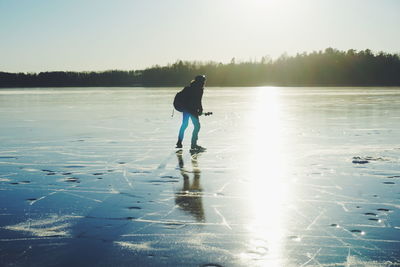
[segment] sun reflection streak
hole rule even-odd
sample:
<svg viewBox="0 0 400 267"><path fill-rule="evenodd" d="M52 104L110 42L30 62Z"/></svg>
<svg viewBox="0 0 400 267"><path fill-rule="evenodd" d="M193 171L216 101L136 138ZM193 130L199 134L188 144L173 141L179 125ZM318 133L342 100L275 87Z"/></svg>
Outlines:
<svg viewBox="0 0 400 267"><path fill-rule="evenodd" d="M240 255L241 259L248 263L252 262L257 265L282 266L282 261L284 257L282 249L285 238L285 204L289 197L288 186L285 181L288 170L285 164L285 145L283 131L283 123L281 119L281 112L282 108L279 96L279 88L259 88L255 100L255 104L252 116L251 129L250 135L252 139L252 152L249 157L249 180L251 180L247 189L248 196L247 196L251 217L248 222L247 228L249 235L247 251Z"/></svg>

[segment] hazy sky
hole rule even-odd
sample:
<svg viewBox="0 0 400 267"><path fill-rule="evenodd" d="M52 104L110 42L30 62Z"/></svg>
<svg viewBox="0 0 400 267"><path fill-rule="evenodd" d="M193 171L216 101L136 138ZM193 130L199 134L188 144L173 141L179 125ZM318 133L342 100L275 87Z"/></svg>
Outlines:
<svg viewBox="0 0 400 267"><path fill-rule="evenodd" d="M289 55L299 52L318 50L332 47L344 50L352 48L359 50L369 48L374 51L400 52L400 0L0 0L0 71L20 72L31 72L61 70L76 70L140 69L157 64L162 65L175 62L176 59L227 62L233 57L239 60L258 59L266 55L276 58L286 51Z"/></svg>

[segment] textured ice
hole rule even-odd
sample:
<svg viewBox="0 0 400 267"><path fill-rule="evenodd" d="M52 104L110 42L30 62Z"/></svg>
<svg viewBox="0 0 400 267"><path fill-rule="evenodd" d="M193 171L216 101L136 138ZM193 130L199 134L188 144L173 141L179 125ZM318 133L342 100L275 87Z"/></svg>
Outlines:
<svg viewBox="0 0 400 267"><path fill-rule="evenodd" d="M304 266L400 266L400 144L400 93L399 88L261 88L206 88L203 103L206 111L213 111L214 115L201 118L200 144L208 148L207 152L193 155L189 153L190 127L186 134L183 151L177 153L174 148L181 117L177 112L171 117L173 97L178 88L127 88L7 89L0 92L0 266Z"/></svg>

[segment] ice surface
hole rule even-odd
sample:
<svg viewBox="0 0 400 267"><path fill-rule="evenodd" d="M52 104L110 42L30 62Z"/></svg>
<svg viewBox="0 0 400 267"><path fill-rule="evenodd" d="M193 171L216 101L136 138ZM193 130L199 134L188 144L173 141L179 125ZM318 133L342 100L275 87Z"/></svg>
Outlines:
<svg viewBox="0 0 400 267"><path fill-rule="evenodd" d="M181 119L178 112L171 118L173 97L178 88L116 88L4 89L0 93L0 266L284 266L400 266L400 260L400 143L400 88L261 88L206 88L203 101L204 111L213 111L214 115L202 118L199 144L208 147L207 152L195 155L189 154L190 128L186 132L183 151L176 153L174 148Z"/></svg>

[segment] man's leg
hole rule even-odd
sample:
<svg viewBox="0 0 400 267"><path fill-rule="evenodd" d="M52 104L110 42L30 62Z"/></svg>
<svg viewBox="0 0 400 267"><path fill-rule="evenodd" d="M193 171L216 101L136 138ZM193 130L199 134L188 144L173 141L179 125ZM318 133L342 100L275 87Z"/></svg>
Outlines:
<svg viewBox="0 0 400 267"><path fill-rule="evenodd" d="M190 117L192 121L194 127L192 135L191 144L191 146L192 148L197 145L198 135L198 134L200 130L200 126L199 117L195 115L191 114L190 113Z"/></svg>
<svg viewBox="0 0 400 267"><path fill-rule="evenodd" d="M188 122L190 114L189 113L184 111L182 114L182 123L180 128L178 137L177 148L182 148L182 142L184 137L184 133L186 129L188 126Z"/></svg>

